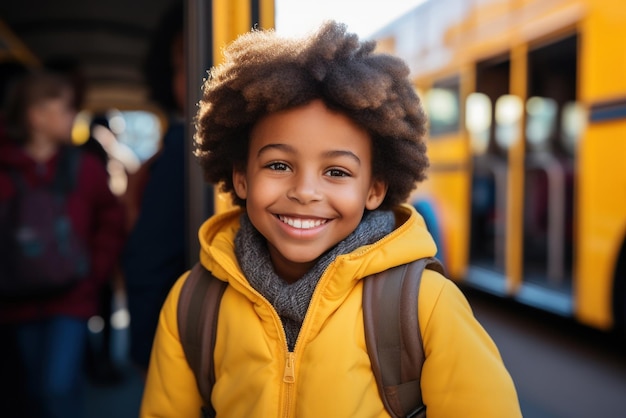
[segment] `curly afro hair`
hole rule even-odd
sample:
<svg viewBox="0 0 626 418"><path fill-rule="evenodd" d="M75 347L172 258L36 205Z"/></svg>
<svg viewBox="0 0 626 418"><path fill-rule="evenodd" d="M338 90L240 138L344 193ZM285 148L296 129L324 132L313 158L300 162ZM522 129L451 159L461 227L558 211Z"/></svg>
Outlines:
<svg viewBox="0 0 626 418"><path fill-rule="evenodd" d="M369 132L373 146L373 176L386 182L388 190L381 208L388 209L405 201L418 182L424 180L428 162L423 140L426 130L426 116L413 87L408 79L409 69L401 59L390 55L374 53L375 41L361 42L355 34L347 33L345 25L329 20L309 37L294 39L281 37L273 30L256 30L242 35L225 49L225 63L212 69L203 87L203 95L196 118L195 153L203 169L206 181L216 184L221 183L221 191L231 194L234 204L244 206L245 202L238 198L233 190L232 173L234 167L245 167L250 133L254 123L268 114L301 106L320 98L329 108L343 113Z"/></svg>

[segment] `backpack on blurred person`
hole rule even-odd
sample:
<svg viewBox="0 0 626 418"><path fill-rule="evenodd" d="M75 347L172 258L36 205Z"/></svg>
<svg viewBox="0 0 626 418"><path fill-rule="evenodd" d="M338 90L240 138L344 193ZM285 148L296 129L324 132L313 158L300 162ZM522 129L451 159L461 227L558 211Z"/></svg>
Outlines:
<svg viewBox="0 0 626 418"><path fill-rule="evenodd" d="M54 180L50 185L39 187L30 186L21 173L14 170L11 174L16 192L14 197L0 203L0 284L0 299L6 300L53 295L70 287L86 276L89 270L89 259L86 244L74 233L67 211L67 195L74 188L79 164L79 150L67 146L61 153Z"/></svg>
<svg viewBox="0 0 626 418"><path fill-rule="evenodd" d="M417 313L417 304L422 272L426 268L443 273L443 265L436 258L422 258L408 264L399 266L365 278L363 293L363 314L367 349L376 381L386 409L394 417L407 417L416 418L425 417L426 408L422 399L420 384L422 365L425 360ZM210 400L215 379L213 358L220 301L228 283L218 279L198 262L191 271L181 291L178 306L178 324L180 339L187 360L196 377L197 383L205 403L203 411L205 417L215 417Z"/></svg>

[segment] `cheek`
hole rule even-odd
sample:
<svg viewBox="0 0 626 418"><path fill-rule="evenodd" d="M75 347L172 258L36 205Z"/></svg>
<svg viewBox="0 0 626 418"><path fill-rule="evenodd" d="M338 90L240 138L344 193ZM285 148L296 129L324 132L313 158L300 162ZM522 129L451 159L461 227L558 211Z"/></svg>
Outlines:
<svg viewBox="0 0 626 418"><path fill-rule="evenodd" d="M266 199L268 195L272 193L272 189L271 185L260 182L253 179L248 183L249 187L247 192L248 200L254 203L262 202Z"/></svg>
<svg viewBox="0 0 626 418"><path fill-rule="evenodd" d="M332 194L338 199L348 206L362 206L366 200L368 196L368 190L361 184L353 184L353 185L339 189Z"/></svg>
<svg viewBox="0 0 626 418"><path fill-rule="evenodd" d="M369 189L362 185L359 187L347 188L339 193L334 193L332 199L333 205L347 216L356 216L356 214L362 214L365 209L370 209L370 198Z"/></svg>
<svg viewBox="0 0 626 418"><path fill-rule="evenodd" d="M273 181L265 181L258 177L249 179L247 193L247 204L259 207L267 207L285 198L286 191L281 182Z"/></svg>

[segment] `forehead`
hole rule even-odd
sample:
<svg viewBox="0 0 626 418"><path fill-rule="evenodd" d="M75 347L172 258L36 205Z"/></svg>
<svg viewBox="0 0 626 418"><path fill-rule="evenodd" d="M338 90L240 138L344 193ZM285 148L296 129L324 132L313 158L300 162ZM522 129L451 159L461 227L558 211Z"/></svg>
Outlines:
<svg viewBox="0 0 626 418"><path fill-rule="evenodd" d="M344 148L360 152L371 151L371 137L367 131L347 116L342 113L330 110L321 100L316 100L305 105L287 110L270 114L259 120L253 128L251 134L250 150L254 150L270 143L286 143L294 146L312 149L317 148Z"/></svg>
<svg viewBox="0 0 626 418"><path fill-rule="evenodd" d="M31 105L37 108L53 109L66 107L68 104L72 103L73 97L69 92L56 96L41 97Z"/></svg>

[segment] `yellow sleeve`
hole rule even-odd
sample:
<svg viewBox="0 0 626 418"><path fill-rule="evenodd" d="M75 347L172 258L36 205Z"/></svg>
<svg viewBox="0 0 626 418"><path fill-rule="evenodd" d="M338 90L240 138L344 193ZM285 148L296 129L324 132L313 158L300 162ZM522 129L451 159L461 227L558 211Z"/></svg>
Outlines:
<svg viewBox="0 0 626 418"><path fill-rule="evenodd" d="M419 298L418 311L426 358L423 368L421 382L423 397L429 418L463 417L468 418L514 418L522 416L515 387L511 377L506 369L495 343L474 316L467 300L455 283L432 271L424 271Z"/></svg>
<svg viewBox="0 0 626 418"><path fill-rule="evenodd" d="M177 311L178 301L182 285L187 277L187 273L175 283L162 307L153 345L147 377L141 405L140 418L166 418L199 417L202 400L196 384L195 377L186 360L179 338L177 322Z"/></svg>

